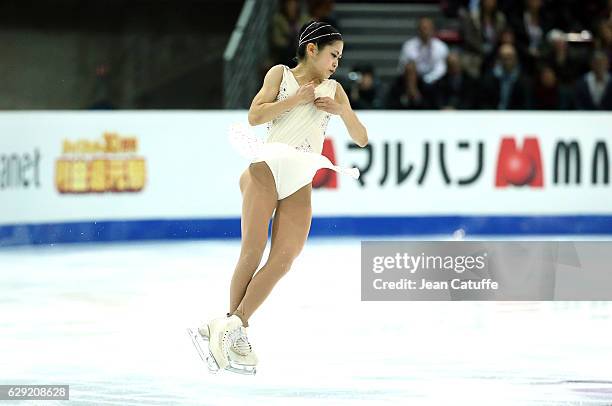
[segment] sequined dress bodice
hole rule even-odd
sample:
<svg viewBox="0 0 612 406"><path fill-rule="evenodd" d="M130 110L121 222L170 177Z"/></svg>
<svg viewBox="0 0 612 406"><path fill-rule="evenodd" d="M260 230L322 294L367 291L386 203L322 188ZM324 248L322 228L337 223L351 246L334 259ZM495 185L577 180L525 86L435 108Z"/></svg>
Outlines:
<svg viewBox="0 0 612 406"><path fill-rule="evenodd" d="M268 123L268 136L266 142L280 142L292 146L301 151L321 153L326 130L331 114L316 108L312 103L297 106L283 113ZM287 66L283 66L283 75L276 101L284 100L297 92L299 85L293 74ZM315 97L335 97L336 81L328 78L315 88Z"/></svg>

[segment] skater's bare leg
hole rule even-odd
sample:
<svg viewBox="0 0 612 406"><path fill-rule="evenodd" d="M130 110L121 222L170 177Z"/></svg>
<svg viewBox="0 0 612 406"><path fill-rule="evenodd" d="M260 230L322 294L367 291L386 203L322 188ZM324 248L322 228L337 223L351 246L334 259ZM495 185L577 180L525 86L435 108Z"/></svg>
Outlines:
<svg viewBox="0 0 612 406"><path fill-rule="evenodd" d="M278 203L275 182L271 171L265 162L259 162L250 165L240 178L240 188L243 198L241 224L242 240L240 256L231 281L230 292L230 314L236 311L245 294L247 287L260 263L267 243L269 222Z"/></svg>
<svg viewBox="0 0 612 406"><path fill-rule="evenodd" d="M290 268L294 260L300 253L307 239L310 227L312 214L311 203L311 196L312 186L310 183L285 199L279 201L274 216L270 254L266 263L255 275L249 284L245 294L237 309L233 313L242 319L244 326L248 325L248 320L253 313L263 302L272 290L275 285Z"/></svg>

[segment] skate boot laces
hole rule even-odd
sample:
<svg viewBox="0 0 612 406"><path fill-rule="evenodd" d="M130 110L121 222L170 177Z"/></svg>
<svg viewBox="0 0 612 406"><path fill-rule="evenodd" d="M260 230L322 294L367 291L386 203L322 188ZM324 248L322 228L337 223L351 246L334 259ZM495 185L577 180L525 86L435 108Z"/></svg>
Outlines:
<svg viewBox="0 0 612 406"><path fill-rule="evenodd" d="M231 332L229 339L231 343L231 349L236 353L242 356L245 356L252 352L252 347L248 340L244 327L239 327L239 328Z"/></svg>

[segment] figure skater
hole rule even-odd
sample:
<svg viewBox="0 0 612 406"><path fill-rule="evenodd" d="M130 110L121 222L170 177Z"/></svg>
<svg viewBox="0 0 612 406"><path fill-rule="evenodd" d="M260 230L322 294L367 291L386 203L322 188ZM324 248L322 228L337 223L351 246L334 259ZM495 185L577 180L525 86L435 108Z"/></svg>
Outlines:
<svg viewBox="0 0 612 406"><path fill-rule="evenodd" d="M337 69L344 45L341 34L329 24L312 21L301 27L297 51L297 66L292 69L284 65L276 65L267 72L262 88L253 99L248 115L249 125L268 123L268 136L266 142L256 148L250 165L241 176L239 183L243 200L241 223L242 240L240 256L231 281L229 312L225 317L215 319L197 329L189 329L196 347L212 372L222 369L248 374L255 374L257 358L246 334L249 319L270 293L275 285L288 271L305 244L311 224L311 202L312 180L317 170L324 167L358 177L358 171L337 167L321 154L327 124L332 114L341 117L353 141L362 148L368 143L367 131L351 108L348 97L341 85L329 78ZM261 269L256 273L267 243L269 222L273 215L270 255ZM208 342L208 351L204 351L198 341ZM254 141L245 135L246 144Z"/></svg>

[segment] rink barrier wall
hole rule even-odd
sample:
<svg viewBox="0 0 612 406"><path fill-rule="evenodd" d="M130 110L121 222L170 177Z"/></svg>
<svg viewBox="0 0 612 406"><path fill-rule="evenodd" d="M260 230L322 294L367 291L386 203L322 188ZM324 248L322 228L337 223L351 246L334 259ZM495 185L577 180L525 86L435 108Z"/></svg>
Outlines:
<svg viewBox="0 0 612 406"><path fill-rule="evenodd" d="M323 172L315 175L312 202L314 218L310 236L339 237L450 235L463 227L468 236L475 235L591 234L612 236L612 163L611 114L592 112L431 112L359 111L359 116L370 132L367 148L356 147L338 116L330 120L322 151L339 166L360 168L360 180ZM69 242L238 238L240 231L241 198L238 181L248 162L232 146L227 137L229 126L246 121L246 111L224 111L0 112L0 246ZM265 125L250 128L256 136L265 137Z"/></svg>
<svg viewBox="0 0 612 406"><path fill-rule="evenodd" d="M447 216L436 216L422 217L314 217L312 223L309 237L358 237L429 236L435 235L447 237L460 230L471 238L480 236L561 235L609 235L612 228L612 216ZM134 221L108 221L9 225L0 226L0 247L27 245L46 245L60 243L118 242L137 241L217 239L240 239L240 218L221 219L146 220Z"/></svg>

